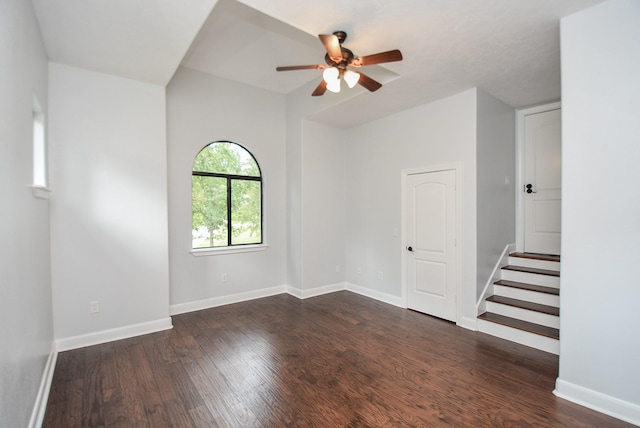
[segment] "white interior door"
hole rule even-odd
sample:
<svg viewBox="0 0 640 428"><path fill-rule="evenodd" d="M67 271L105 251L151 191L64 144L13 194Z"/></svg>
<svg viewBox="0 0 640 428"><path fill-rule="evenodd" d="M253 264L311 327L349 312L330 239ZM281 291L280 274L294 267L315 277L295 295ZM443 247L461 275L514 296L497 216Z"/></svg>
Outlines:
<svg viewBox="0 0 640 428"><path fill-rule="evenodd" d="M524 186L523 190L524 208L524 251L528 252L559 255L561 239L561 109L555 109L525 116L524 121Z"/></svg>
<svg viewBox="0 0 640 428"><path fill-rule="evenodd" d="M407 302L408 308L452 321L457 321L456 295L457 291L456 218L456 170L445 170L407 175L405 192L406 238L407 245L405 253L406 257Z"/></svg>

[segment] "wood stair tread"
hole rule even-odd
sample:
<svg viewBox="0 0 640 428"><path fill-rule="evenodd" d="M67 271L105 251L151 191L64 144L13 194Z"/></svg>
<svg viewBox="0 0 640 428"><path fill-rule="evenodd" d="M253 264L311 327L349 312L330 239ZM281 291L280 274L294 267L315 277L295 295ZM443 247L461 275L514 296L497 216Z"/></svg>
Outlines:
<svg viewBox="0 0 640 428"><path fill-rule="evenodd" d="M502 296L492 295L485 300L492 302L524 309L555 316L559 316L559 308L557 307L546 305L525 301Z"/></svg>
<svg viewBox="0 0 640 428"><path fill-rule="evenodd" d="M488 321L536 334L554 339L559 339L559 329L557 329L517 319L489 312L485 312L477 317L479 319Z"/></svg>
<svg viewBox="0 0 640 428"><path fill-rule="evenodd" d="M555 295L559 295L559 290L558 288L542 286L513 281L505 280L498 280L493 283L497 285L509 287L538 292L542 293Z"/></svg>
<svg viewBox="0 0 640 428"><path fill-rule="evenodd" d="M543 269L534 268L518 266L510 265L506 265L500 269L526 273L530 273L550 276L554 276L559 277L560 273L559 271Z"/></svg>
<svg viewBox="0 0 640 428"><path fill-rule="evenodd" d="M547 261L556 262L560 262L560 256L558 255L547 254L520 252L513 252L508 255L511 257L523 258L530 259Z"/></svg>

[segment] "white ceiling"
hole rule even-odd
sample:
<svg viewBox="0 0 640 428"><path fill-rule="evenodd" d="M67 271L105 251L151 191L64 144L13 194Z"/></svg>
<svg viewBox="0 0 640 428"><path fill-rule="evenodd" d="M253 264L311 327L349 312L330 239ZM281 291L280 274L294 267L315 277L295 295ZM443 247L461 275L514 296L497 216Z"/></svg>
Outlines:
<svg viewBox="0 0 640 428"><path fill-rule="evenodd" d="M349 35L344 45L360 56L395 49L402 50L404 61L363 68L363 72L385 84L379 91L370 93L360 87L352 89L353 96L315 116L316 120L342 127L352 126L474 87L479 87L515 108L560 98L559 19L604 0L326 0L320 2L281 0L134 0L32 0L49 57L53 61L166 86L179 65L276 92L288 93L306 84L312 91L321 74L318 70L275 72L276 65L323 64L324 50L316 35L344 29Z"/></svg>

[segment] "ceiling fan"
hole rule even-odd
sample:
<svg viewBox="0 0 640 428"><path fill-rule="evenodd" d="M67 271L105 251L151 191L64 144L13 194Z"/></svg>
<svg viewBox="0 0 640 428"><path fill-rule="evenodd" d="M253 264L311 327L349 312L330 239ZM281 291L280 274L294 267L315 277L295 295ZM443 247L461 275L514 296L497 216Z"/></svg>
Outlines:
<svg viewBox="0 0 640 428"><path fill-rule="evenodd" d="M322 96L327 89L333 92L340 92L340 77L344 80L350 89L358 83L373 93L383 85L359 71L353 70L347 67L360 67L389 62L399 61L403 59L401 52L398 49L360 57L356 57L352 51L342 46L347 36L345 31L337 31L330 35L318 35L326 50L325 60L326 64L290 66L280 66L275 69L279 71L286 71L310 69L323 70L323 79L313 92L311 96Z"/></svg>

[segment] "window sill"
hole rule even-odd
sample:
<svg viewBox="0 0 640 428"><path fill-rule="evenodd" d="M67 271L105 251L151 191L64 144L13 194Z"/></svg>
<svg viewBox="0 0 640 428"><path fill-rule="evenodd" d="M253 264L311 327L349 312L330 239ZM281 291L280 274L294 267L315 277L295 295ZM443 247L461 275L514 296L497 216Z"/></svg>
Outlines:
<svg viewBox="0 0 640 428"><path fill-rule="evenodd" d="M50 196L51 191L49 188L41 186L32 186L32 192L34 197L42 199L49 199L49 194Z"/></svg>
<svg viewBox="0 0 640 428"><path fill-rule="evenodd" d="M191 250L191 254L196 257L230 254L264 251L270 246L266 244L257 244L255 245L246 245L231 247L210 248L194 249Z"/></svg>

